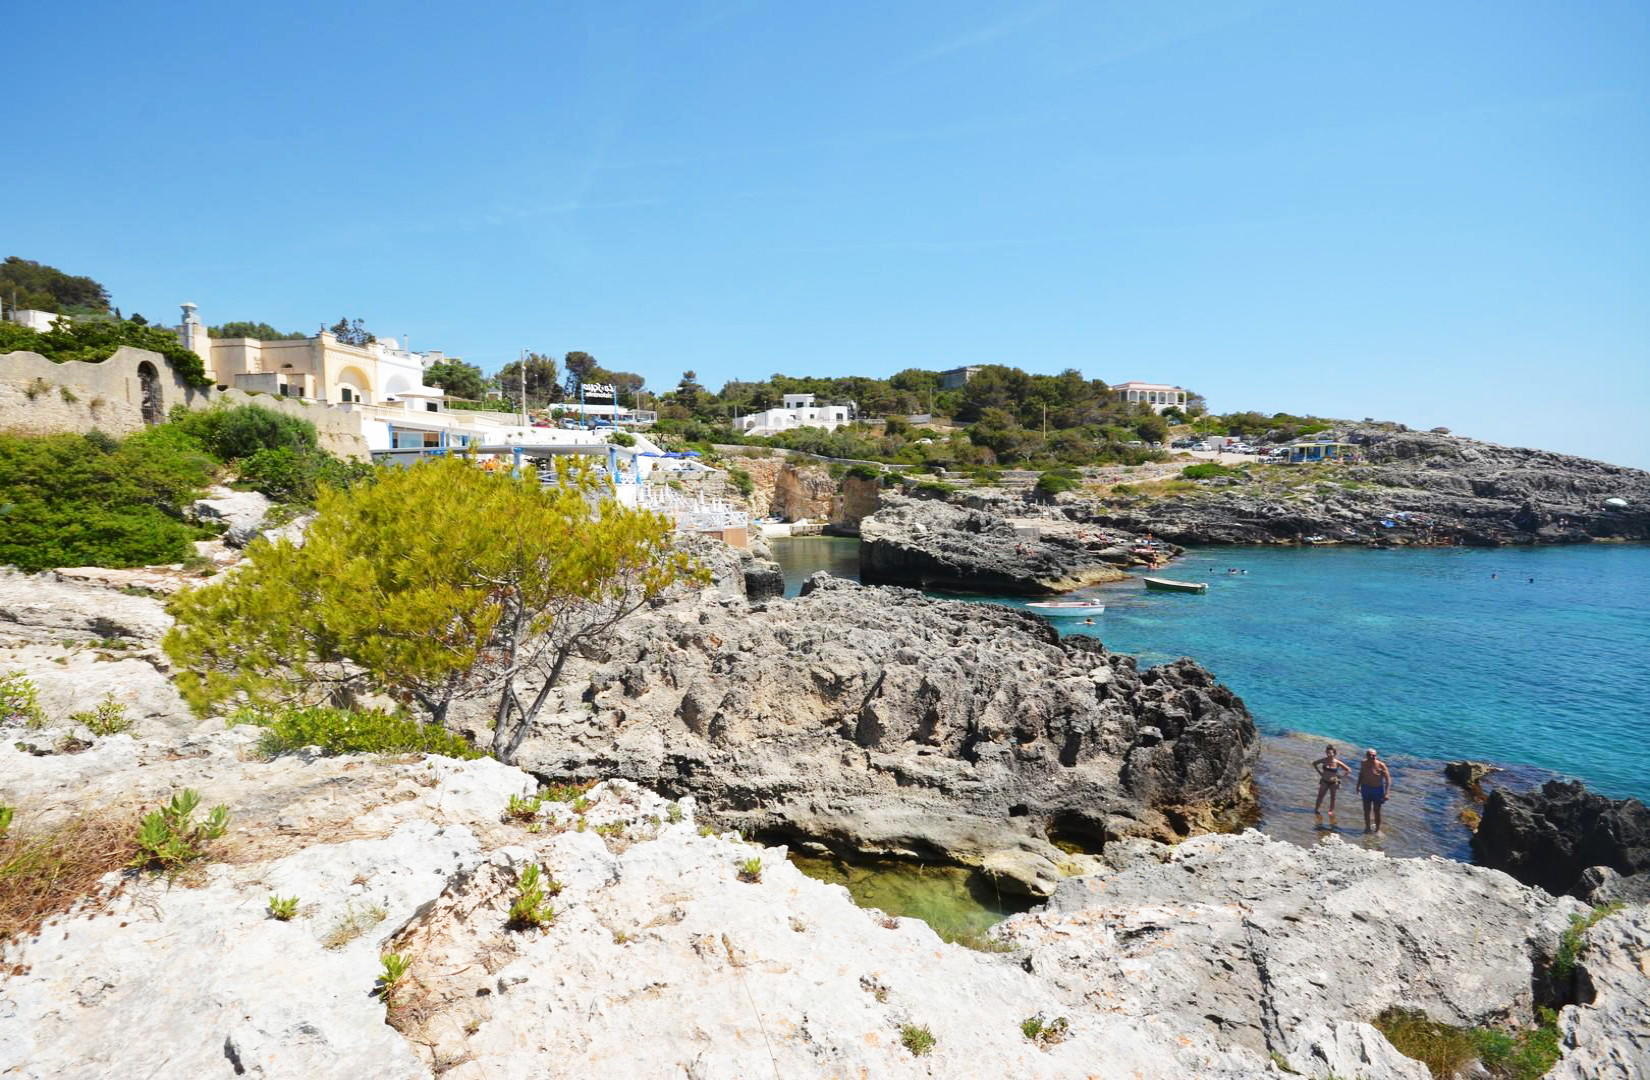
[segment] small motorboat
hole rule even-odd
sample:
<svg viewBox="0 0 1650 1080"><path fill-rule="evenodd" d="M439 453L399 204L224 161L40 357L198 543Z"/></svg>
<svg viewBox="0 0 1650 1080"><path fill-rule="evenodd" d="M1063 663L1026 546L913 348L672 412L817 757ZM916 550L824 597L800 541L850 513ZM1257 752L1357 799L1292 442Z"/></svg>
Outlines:
<svg viewBox="0 0 1650 1080"><path fill-rule="evenodd" d="M1059 601L1033 601L1026 604L1027 608L1040 614L1051 617L1080 617L1101 615L1105 609L1104 604L1078 600L1061 600Z"/></svg>
<svg viewBox="0 0 1650 1080"><path fill-rule="evenodd" d="M1206 593L1209 584L1202 582L1190 582L1164 578L1144 577L1144 581L1148 590L1169 591L1196 593Z"/></svg>

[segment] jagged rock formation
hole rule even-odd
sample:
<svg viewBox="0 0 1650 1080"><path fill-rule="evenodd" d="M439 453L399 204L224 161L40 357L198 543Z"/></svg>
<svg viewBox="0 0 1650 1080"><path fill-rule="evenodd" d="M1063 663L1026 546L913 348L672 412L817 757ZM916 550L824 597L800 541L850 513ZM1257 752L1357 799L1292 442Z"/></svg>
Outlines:
<svg viewBox="0 0 1650 1080"><path fill-rule="evenodd" d="M1591 868L1604 867L1620 875L1650 875L1650 811L1636 799L1615 800L1587 791L1580 782L1549 781L1537 792L1518 794L1497 790L1490 795L1471 845L1475 862L1504 871L1518 879L1557 894L1586 894L1582 875ZM1602 877L1584 883L1592 887L1602 883Z"/></svg>
<svg viewBox="0 0 1650 1080"><path fill-rule="evenodd" d="M1069 511L1083 521L1157 535L1183 545L1292 543L1313 535L1345 543L1491 545L1584 542L1593 539L1650 539L1650 472L1545 451L1505 447L1447 435L1371 428L1350 430L1343 438L1361 444L1366 463L1346 466L1309 489L1285 492L1269 486L1231 482L1190 494L1091 503Z"/></svg>
<svg viewBox="0 0 1650 1080"><path fill-rule="evenodd" d="M845 535L859 535L863 519L873 514L878 510L883 493L880 478L857 475L853 472L848 472L841 479L839 496L832 504L830 519L830 531Z"/></svg>
<svg viewBox="0 0 1650 1080"><path fill-rule="evenodd" d="M173 880L115 870L83 904L0 954L0 1074L33 1080L145 1075L483 1080L494 1076L985 1076L1232 1080L1297 1075L1426 1080L1426 1069L1398 1054L1368 1021L1395 1002L1457 1024L1528 1024L1538 978L1578 903L1521 886L1502 874L1439 860L1396 860L1334 842L1305 850L1250 834L1199 837L1171 850L1140 842L1115 844L1106 874L1066 881L1047 909L1012 918L995 933L1010 951L990 954L943 943L923 922L855 908L843 889L803 877L778 850L699 830L694 799L674 804L622 780L599 784L581 804L549 801L520 818L506 813L507 799L533 791L532 777L496 762L291 755L260 761L253 728L180 739L103 738L82 754L29 757L0 744L0 801L20 807L15 829L35 832L87 810L126 813L188 786L230 809L230 829L201 866ZM1650 982L1640 964L1650 937L1650 913L1638 907L1606 918L1581 938L1575 976L1586 992L1559 1013L1566 1054L1553 1075L1571 1080L1626 1080L1640 1076L1650 1025ZM554 918L537 930L512 922L509 910L530 863L552 879ZM409 962L389 1008L374 992L387 953ZM1063 1041L1033 1043L1019 1027L1029 1015L1066 1021ZM926 1027L935 1045L919 1058L900 1045L904 1026ZM270 894L299 900L291 922L266 914ZM746 860L760 860L759 881L740 878Z"/></svg>
<svg viewBox="0 0 1650 1080"><path fill-rule="evenodd" d="M1243 703L1190 660L1139 672L1133 658L1110 653L1089 638L1060 638L1040 619L999 607L932 600L906 590L866 588L818 574L799 597L756 607L714 596L667 605L632 620L602 656L588 658L564 678L557 703L520 750L519 763L546 778L619 777L705 798L719 822L853 852L948 860L980 868L1013 889L1045 895L1079 859L1054 848L1050 836L1072 837L1098 849L1110 837L1142 835L1167 839L1241 819L1254 807L1249 776L1259 740Z"/></svg>
<svg viewBox="0 0 1650 1080"><path fill-rule="evenodd" d="M877 513L860 521L860 570L862 582L1026 596L1055 593L1124 578L1116 551L1105 544L1089 545L1064 527L1047 536L1035 528L1017 529L1012 519L983 509L970 509L937 500L885 495Z"/></svg>

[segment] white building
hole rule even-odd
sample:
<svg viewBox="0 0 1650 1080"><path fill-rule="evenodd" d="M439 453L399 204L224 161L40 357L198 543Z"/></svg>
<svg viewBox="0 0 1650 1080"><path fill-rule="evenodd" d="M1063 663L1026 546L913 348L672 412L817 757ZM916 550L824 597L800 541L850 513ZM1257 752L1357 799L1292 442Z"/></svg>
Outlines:
<svg viewBox="0 0 1650 1080"><path fill-rule="evenodd" d="M69 317L51 312L34 309L12 309L7 314L7 320L34 331L45 333L51 331L59 321Z"/></svg>
<svg viewBox="0 0 1650 1080"><path fill-rule="evenodd" d="M1189 391L1177 386L1136 381L1130 381L1114 385L1111 389L1118 399L1125 402L1147 404L1158 414L1172 407L1185 411Z"/></svg>
<svg viewBox="0 0 1650 1080"><path fill-rule="evenodd" d="M785 394L782 406L740 417L737 422L738 430L745 434L757 436L766 436L801 427L816 427L831 431L856 419L857 408L854 402L838 405L817 405L813 394Z"/></svg>

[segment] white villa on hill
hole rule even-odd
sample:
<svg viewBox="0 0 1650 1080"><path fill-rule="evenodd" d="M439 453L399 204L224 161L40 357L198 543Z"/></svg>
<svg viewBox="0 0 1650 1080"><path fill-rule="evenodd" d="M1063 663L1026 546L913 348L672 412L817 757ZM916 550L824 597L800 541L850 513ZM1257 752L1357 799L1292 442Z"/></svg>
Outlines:
<svg viewBox="0 0 1650 1080"><path fill-rule="evenodd" d="M1121 401L1148 404L1157 414L1173 407L1185 410L1189 391L1177 386L1136 381L1129 381L1113 385L1110 389Z"/></svg>
<svg viewBox="0 0 1650 1080"><path fill-rule="evenodd" d="M785 394L782 406L747 415L738 419L737 426L742 433L757 436L766 436L801 427L817 427L831 431L856 419L857 408L854 402L838 405L816 405L814 394Z"/></svg>

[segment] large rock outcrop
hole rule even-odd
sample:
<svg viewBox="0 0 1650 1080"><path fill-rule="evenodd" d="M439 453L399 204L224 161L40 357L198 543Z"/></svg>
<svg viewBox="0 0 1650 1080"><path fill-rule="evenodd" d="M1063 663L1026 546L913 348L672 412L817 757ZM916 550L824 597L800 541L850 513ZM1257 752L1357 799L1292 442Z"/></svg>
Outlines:
<svg viewBox="0 0 1650 1080"><path fill-rule="evenodd" d="M1063 530L1046 536L1035 526L1018 528L1012 519L984 509L971 509L938 500L886 495L876 513L860 521L860 573L862 582L1024 596L1057 593L1126 577L1109 555Z"/></svg>
<svg viewBox="0 0 1650 1080"><path fill-rule="evenodd" d="M1064 835L1098 849L1111 837L1141 835L1166 839L1241 819L1254 807L1249 774L1259 741L1243 702L1190 660L1139 671L1134 658L1110 653L1090 638L1060 638L1039 618L995 606L931 600L908 590L868 588L818 574L799 597L756 606L714 596L666 605L632 619L606 651L569 669L553 705L518 754L521 764L546 778L618 777L704 797L720 822L847 851L946 860L979 867L1012 888L1044 895L1075 861L1049 842Z"/></svg>
<svg viewBox="0 0 1650 1080"><path fill-rule="evenodd" d="M14 830L30 835L83 812L126 814L185 786L230 809L230 832L176 880L114 869L76 908L0 948L0 1075L36 1080L145 1075L479 1080L515 1076L731 1077L952 1076L1158 1080L1355 1076L1365 1080L1427 1080L1424 1067L1400 1055L1368 1021L1395 1003L1453 1023L1517 1026L1531 1021L1531 988L1578 903L1524 887L1501 874L1441 860L1394 860L1334 842L1309 850L1247 834L1198 837L1170 850L1139 841L1115 845L1106 874L1066 881L1047 908L1010 919L996 933L1007 952L979 952L944 943L923 923L854 907L844 889L802 876L778 849L700 830L692 798L673 803L625 781L606 781L573 801L511 811L507 801L533 791L531 776L491 761L298 754L260 760L253 728L180 739L102 738L85 753L32 757L0 743L0 801L20 807ZM1640 1079L1650 1026L1646 908L1608 916L1580 940L1575 967L1587 994L1559 1012L1564 1055L1553 1075L1568 1080ZM542 866L554 916L531 929L510 916L528 865ZM408 962L388 1008L374 990L390 953ZM1034 1042L1020 1027L1029 1016L1061 1021L1062 1038ZM922 1057L902 1046L902 1032L922 1028L934 1039ZM270 894L298 899L290 922L269 917Z"/></svg>
<svg viewBox="0 0 1650 1080"><path fill-rule="evenodd" d="M1545 451L1500 446L1449 435L1355 427L1340 434L1361 447L1362 462L1309 476L1295 466L1266 467L1274 479L1302 478L1301 484L1245 483L1238 479L1211 482L1195 493L1108 499L1070 508L1074 516L1097 524L1153 534L1184 545L1294 543L1312 535L1344 543L1395 545L1440 544L1489 545L1585 542L1594 539L1650 539L1650 472Z"/></svg>
<svg viewBox="0 0 1650 1080"><path fill-rule="evenodd" d="M1650 810L1636 799L1614 800L1588 791L1580 782L1548 781L1539 791L1520 794L1496 789L1485 804L1481 822L1471 841L1474 860L1557 894L1591 895L1593 881L1603 875L1585 876L1586 871L1601 866L1620 875L1650 879ZM1615 883L1618 892L1631 887Z"/></svg>

